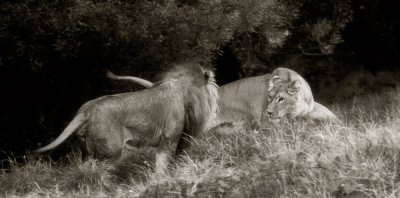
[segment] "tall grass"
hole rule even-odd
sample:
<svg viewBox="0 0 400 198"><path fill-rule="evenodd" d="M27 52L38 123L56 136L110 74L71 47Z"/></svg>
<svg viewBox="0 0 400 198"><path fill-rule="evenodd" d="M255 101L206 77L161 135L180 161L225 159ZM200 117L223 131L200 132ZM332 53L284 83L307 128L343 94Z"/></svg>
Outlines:
<svg viewBox="0 0 400 198"><path fill-rule="evenodd" d="M0 194L8 196L95 197L319 197L400 197L400 89L376 95L358 97L346 103L333 105L332 108L342 121L341 123L319 123L307 120L287 121L274 126L266 125L258 130L246 130L238 124L219 133L210 134L192 140L192 146L175 159L168 174L161 175L153 172L150 168L143 166L138 173L142 177L137 177L127 169L122 170L129 178L121 180L113 167L107 163L94 160L83 163L73 159L68 165L54 165L44 160L29 160L23 165L16 164L9 169L1 171L0 180Z"/></svg>

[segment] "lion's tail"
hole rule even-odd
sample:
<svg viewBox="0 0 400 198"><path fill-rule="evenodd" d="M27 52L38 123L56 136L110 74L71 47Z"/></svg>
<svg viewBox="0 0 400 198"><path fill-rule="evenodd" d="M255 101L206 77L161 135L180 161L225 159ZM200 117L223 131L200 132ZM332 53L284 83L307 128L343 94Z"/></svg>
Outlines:
<svg viewBox="0 0 400 198"><path fill-rule="evenodd" d="M64 130L55 140L46 146L43 147L33 151L36 153L39 153L47 151L53 149L63 142L80 127L84 121L84 117L82 113L79 113Z"/></svg>
<svg viewBox="0 0 400 198"><path fill-rule="evenodd" d="M125 80L130 81L134 83L136 83L143 86L147 88L149 88L153 87L154 84L151 82L144 79L132 76L121 76L113 74L111 71L107 71L107 74L106 74L108 78L116 80Z"/></svg>

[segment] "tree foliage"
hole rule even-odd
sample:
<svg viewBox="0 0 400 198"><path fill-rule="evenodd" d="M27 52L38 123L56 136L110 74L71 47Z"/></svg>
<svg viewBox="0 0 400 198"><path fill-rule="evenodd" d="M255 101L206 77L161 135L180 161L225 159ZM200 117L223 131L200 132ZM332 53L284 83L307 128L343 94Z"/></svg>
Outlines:
<svg viewBox="0 0 400 198"><path fill-rule="evenodd" d="M314 0L179 0L138 1L118 0L99 1L95 0L80 0L54 1L42 0L38 1L27 0L11 3L3 3L1 9L3 13L0 38L2 43L2 59L5 64L19 64L21 58L34 70L40 68L52 54L57 62L69 59L78 59L98 64L105 63L119 67L126 65L135 65L142 69L155 67L184 58L210 63L218 54L223 46L231 43L238 58L245 58L251 54L258 54L262 56L270 56L285 47L289 50L299 50L306 53L332 53L333 47L341 41L340 32L351 19L351 12L349 1L335 1L321 2Z"/></svg>

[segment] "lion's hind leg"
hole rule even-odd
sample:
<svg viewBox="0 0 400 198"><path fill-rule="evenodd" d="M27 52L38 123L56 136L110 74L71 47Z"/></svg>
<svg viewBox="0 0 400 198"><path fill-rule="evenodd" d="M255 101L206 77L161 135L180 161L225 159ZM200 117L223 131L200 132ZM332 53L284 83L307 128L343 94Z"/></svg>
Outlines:
<svg viewBox="0 0 400 198"><path fill-rule="evenodd" d="M88 129L83 136L84 137L83 151L87 150L87 156L102 160L107 160L116 161L120 157L122 149L123 139L121 133L121 129L118 125L111 122L104 124L105 122L95 120L98 122L103 124L99 124L93 125L88 127Z"/></svg>
<svg viewBox="0 0 400 198"><path fill-rule="evenodd" d="M146 165L154 166L157 152L157 148L156 147L148 146L144 146L140 147L132 146L131 142L128 140L124 145L123 151L120 157L115 164L120 165L132 164L139 165Z"/></svg>

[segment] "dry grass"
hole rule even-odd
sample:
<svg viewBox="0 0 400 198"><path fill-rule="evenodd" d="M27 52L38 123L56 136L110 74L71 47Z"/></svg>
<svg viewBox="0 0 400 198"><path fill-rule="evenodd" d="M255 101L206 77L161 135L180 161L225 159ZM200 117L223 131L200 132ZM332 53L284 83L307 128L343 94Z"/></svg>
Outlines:
<svg viewBox="0 0 400 198"><path fill-rule="evenodd" d="M82 164L79 160L73 160L67 165L54 165L44 160L29 160L23 165L13 165L11 169L2 171L0 177L0 196L80 197L279 197L400 197L399 167L400 159L400 89L378 95L359 97L345 104L338 104L332 107L343 123L315 123L311 121L284 122L277 126L267 125L256 131L246 131L238 125L226 130L230 133L208 135L193 140L192 146L175 161L168 175L160 175L152 172L150 168L144 167L136 170L135 174L130 173L129 168L123 170L128 179L119 180L113 167L104 162L93 160Z"/></svg>

